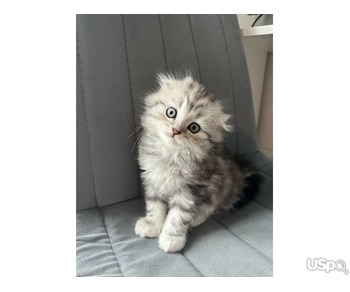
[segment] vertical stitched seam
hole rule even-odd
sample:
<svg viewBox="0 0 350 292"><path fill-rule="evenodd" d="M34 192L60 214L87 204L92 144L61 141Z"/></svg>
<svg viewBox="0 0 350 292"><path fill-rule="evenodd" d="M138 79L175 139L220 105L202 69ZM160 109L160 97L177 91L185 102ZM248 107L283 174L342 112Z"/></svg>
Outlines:
<svg viewBox="0 0 350 292"><path fill-rule="evenodd" d="M188 18L189 24L192 40L192 41L194 48L196 59L198 70L198 71L200 82L202 82L202 75L201 73L199 59L196 45L193 31L190 15L188 15Z"/></svg>
<svg viewBox="0 0 350 292"><path fill-rule="evenodd" d="M131 78L129 64L129 60L127 46L127 42L125 30L125 26L124 19L123 15L121 15L122 25L124 38L125 56L126 54L127 69L129 84L130 96L131 100L133 117L134 123L134 128L136 128L136 123L134 105L133 96Z"/></svg>
<svg viewBox="0 0 350 292"><path fill-rule="evenodd" d="M162 27L160 15L158 13L158 18L160 30L161 39L163 51L163 55L165 67L166 71L168 71L168 67L166 55L165 44L163 32Z"/></svg>
<svg viewBox="0 0 350 292"><path fill-rule="evenodd" d="M223 16L219 15L221 26L223 36L225 45L226 55L228 61L230 76L231 90L233 102L234 110L234 118L235 128L238 129L237 120L237 116L236 99L234 89L233 80L233 76L231 66L232 66L231 61L229 55L226 37L223 24L222 17ZM236 132L236 153L238 150L238 132Z"/></svg>
<svg viewBox="0 0 350 292"><path fill-rule="evenodd" d="M111 242L109 234L107 230L106 224L105 222L105 218L103 213L101 209L99 210L101 213L102 219L104 226L107 236L108 241L113 252L115 256L116 262L119 268L120 272L124 278L124 274L122 270L120 262L119 263L117 255L116 253Z"/></svg>
<svg viewBox="0 0 350 292"><path fill-rule="evenodd" d="M89 155L91 168L92 174L92 183L94 192L95 202L96 206L98 206L98 202L96 193L95 180L95 176L93 164L92 159L91 146L89 129L87 115L88 115L87 110L86 100L84 86L83 80L84 80L82 67L81 64L81 58L79 42L78 33L77 34L77 44L78 58L79 68L76 69L80 71L81 78L81 82L80 80L81 85L83 98L85 115L85 119L87 132Z"/></svg>

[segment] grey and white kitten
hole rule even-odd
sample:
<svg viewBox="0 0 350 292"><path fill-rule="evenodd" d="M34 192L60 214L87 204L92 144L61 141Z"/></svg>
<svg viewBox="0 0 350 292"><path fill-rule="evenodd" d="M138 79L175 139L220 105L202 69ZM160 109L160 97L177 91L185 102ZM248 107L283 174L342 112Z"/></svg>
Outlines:
<svg viewBox="0 0 350 292"><path fill-rule="evenodd" d="M159 236L159 247L166 252L178 252L185 246L187 232L189 228L198 226L211 216L223 211L227 211L240 200L245 184L245 178L250 174L241 169L226 149L223 140L223 132L233 130L228 123L230 115L224 113L222 104L205 87L190 76L178 77L168 74L160 74L158 77L159 89L145 97L145 110L141 118L141 123L143 130L139 145L139 162L145 194L147 215L138 220L135 227L135 231L138 236L151 238Z"/></svg>

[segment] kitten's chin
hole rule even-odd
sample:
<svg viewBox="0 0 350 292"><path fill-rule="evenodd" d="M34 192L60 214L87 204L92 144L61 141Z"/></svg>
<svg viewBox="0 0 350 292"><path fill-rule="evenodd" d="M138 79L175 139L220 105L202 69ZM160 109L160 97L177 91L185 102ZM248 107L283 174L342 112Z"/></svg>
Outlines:
<svg viewBox="0 0 350 292"><path fill-rule="evenodd" d="M179 143L179 137L176 136L172 137L173 136L168 136L168 140L170 144L174 145L178 145Z"/></svg>
<svg viewBox="0 0 350 292"><path fill-rule="evenodd" d="M179 144L179 138L178 136L174 136L174 138L171 134L167 133L163 135L162 134L162 139L167 145L171 145L176 146Z"/></svg>
<svg viewBox="0 0 350 292"><path fill-rule="evenodd" d="M177 144L177 140L176 142L175 139L168 133L160 135L159 135L161 139L163 142L164 143L167 145L175 145Z"/></svg>

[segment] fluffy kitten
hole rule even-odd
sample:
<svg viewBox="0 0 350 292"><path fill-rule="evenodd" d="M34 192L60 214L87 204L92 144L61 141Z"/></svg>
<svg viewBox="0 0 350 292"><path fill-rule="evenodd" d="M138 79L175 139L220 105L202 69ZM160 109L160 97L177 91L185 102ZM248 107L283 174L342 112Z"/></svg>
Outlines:
<svg viewBox="0 0 350 292"><path fill-rule="evenodd" d="M227 211L240 200L245 184L245 177L250 175L240 168L226 149L223 140L223 132L232 130L228 123L230 116L224 113L222 104L201 84L194 80L191 76L177 77L170 75L160 74L158 77L159 89L145 97L145 110L141 118L141 122L143 130L139 145L139 162L141 170L141 176L145 192L147 215L138 220L135 227L136 234L142 237L159 237L159 246L166 252L178 252L185 246L187 229L200 225L209 217L221 211Z"/></svg>

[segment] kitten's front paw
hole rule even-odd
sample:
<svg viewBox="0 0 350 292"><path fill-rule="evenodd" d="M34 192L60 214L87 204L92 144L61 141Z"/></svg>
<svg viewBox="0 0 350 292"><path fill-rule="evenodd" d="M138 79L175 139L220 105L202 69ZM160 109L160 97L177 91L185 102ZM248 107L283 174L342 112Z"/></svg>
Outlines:
<svg viewBox="0 0 350 292"><path fill-rule="evenodd" d="M176 252L182 250L185 245L186 239L186 235L173 235L163 232L162 232L159 237L159 247L165 251L166 252Z"/></svg>
<svg viewBox="0 0 350 292"><path fill-rule="evenodd" d="M154 223L150 223L150 222L146 220L146 217L143 217L138 220L135 226L135 233L141 237L148 237L150 238L157 237L160 233L163 227Z"/></svg>

